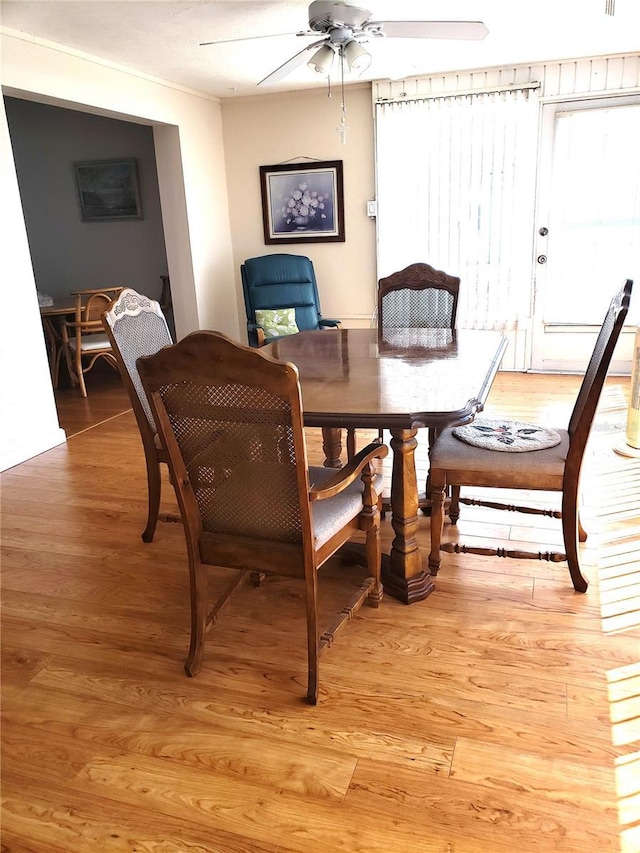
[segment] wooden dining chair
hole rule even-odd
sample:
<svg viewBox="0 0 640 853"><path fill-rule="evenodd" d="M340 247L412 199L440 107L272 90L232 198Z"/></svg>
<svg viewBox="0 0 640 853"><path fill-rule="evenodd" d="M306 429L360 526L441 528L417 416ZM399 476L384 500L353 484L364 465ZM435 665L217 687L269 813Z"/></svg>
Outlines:
<svg viewBox="0 0 640 853"><path fill-rule="evenodd" d="M413 263L405 268L379 280L377 298L378 326L382 337L386 329L401 328L442 328L451 329L455 328L459 292L460 278L435 269L427 263Z"/></svg>
<svg viewBox="0 0 640 853"><path fill-rule="evenodd" d="M102 324L101 315L117 294L123 290L121 286L112 288L88 289L72 292L76 302L73 319L63 317L61 325L62 347L72 384L78 383L82 396L87 398L87 392L84 375L91 370L99 358L103 358L117 370L117 363L112 351L110 341L106 335Z"/></svg>
<svg viewBox="0 0 640 853"><path fill-rule="evenodd" d="M466 427L442 430L431 449L431 549L429 564L431 574L436 575L440 567L441 552L538 559L556 562L566 561L575 591L586 592L589 583L581 572L579 560L579 541L586 541L586 534L580 523L578 509L579 479L586 444L609 365L627 313L633 283L628 279L612 300L601 328L568 424L567 429L549 430L533 424L505 421L494 422L479 418ZM565 553L529 551L516 549L473 547L457 543L442 543L445 492L447 485L452 486L452 497L448 512L452 525L458 523L459 503L545 515L561 519ZM460 486L552 491L561 493L561 511L534 508L460 496Z"/></svg>
<svg viewBox="0 0 640 853"><path fill-rule="evenodd" d="M143 541L152 542L158 520L161 495L161 475L160 464L168 461L157 432L152 412L141 382L136 363L139 357L151 355L173 342L164 314L159 303L129 288L123 288L117 297L102 314L102 323L130 400L142 441L146 461L148 492L148 513L146 526L142 534Z"/></svg>
<svg viewBox="0 0 640 853"><path fill-rule="evenodd" d="M383 595L380 579L379 499L382 477L374 471L373 462L383 458L388 450L377 442L365 448L342 470L308 467L298 369L214 332L194 332L177 344L138 360L138 369L164 446L183 522L187 547L191 595L191 640L184 671L194 677L201 667L207 627L213 624L221 608L243 578L252 573L275 574L305 580L308 674L306 700L315 705L318 697L318 658L340 629L365 600L377 607ZM349 583L348 600L323 631L318 624L318 569L359 530L365 531L368 576L354 592ZM207 565L238 570L219 600L211 605L207 598Z"/></svg>
<svg viewBox="0 0 640 853"><path fill-rule="evenodd" d="M379 280L377 295L377 315L379 338L384 343L385 332L400 328L436 328L455 329L459 292L460 278L437 269L426 263L418 262ZM351 457L356 451L355 429L349 428L347 432L347 458ZM424 511L428 504L429 480L425 486L425 496L420 502L420 506ZM436 432L429 429L429 446L434 441ZM384 431L379 429L379 438L383 441Z"/></svg>

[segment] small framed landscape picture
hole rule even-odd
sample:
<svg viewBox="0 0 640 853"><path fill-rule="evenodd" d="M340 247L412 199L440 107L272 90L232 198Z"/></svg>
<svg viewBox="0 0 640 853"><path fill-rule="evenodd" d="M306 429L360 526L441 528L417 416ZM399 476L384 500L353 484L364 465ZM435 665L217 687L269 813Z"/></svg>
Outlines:
<svg viewBox="0 0 640 853"><path fill-rule="evenodd" d="M264 237L266 243L345 242L343 186L343 161L314 161L309 163L261 166L260 171L262 198Z"/></svg>
<svg viewBox="0 0 640 853"><path fill-rule="evenodd" d="M79 194L82 221L128 220L143 219L136 158L124 159L78 162L74 164Z"/></svg>

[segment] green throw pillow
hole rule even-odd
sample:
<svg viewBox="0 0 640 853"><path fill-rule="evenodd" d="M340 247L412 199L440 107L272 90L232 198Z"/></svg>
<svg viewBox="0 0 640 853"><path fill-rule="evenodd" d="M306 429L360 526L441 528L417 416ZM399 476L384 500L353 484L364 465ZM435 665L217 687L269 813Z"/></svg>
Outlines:
<svg viewBox="0 0 640 853"><path fill-rule="evenodd" d="M263 329L266 338L284 336L298 333L299 329L296 323L294 308L282 308L280 309L259 309L255 311L256 321Z"/></svg>

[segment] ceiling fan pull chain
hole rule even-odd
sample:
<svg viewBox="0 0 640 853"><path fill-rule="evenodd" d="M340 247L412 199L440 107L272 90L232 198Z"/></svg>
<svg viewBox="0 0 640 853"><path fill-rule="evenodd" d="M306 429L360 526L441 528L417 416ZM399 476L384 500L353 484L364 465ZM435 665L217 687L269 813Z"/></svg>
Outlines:
<svg viewBox="0 0 640 853"><path fill-rule="evenodd" d="M347 113L345 101L344 76L344 55L342 47L339 50L341 78L341 110L342 112L339 125L335 130L341 134L341 144L347 144L347 134L350 129L346 122L346 113Z"/></svg>
<svg viewBox="0 0 640 853"><path fill-rule="evenodd" d="M346 145L347 141L347 134L350 128L346 123L346 117L344 112L340 120L340 125L335 130L341 134L341 143Z"/></svg>

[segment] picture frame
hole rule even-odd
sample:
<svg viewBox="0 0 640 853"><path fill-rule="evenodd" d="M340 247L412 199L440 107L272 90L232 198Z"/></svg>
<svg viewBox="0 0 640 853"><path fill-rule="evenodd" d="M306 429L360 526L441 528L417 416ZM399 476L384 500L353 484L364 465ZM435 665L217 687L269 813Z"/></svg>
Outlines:
<svg viewBox="0 0 640 853"><path fill-rule="evenodd" d="M79 196L82 222L125 220L139 220L143 218L138 177L137 162L135 158L75 162L74 166Z"/></svg>
<svg viewBox="0 0 640 853"><path fill-rule="evenodd" d="M329 161L316 161L294 164L281 164L260 166L264 239L266 244L288 243L345 242L343 174L343 160Z"/></svg>

